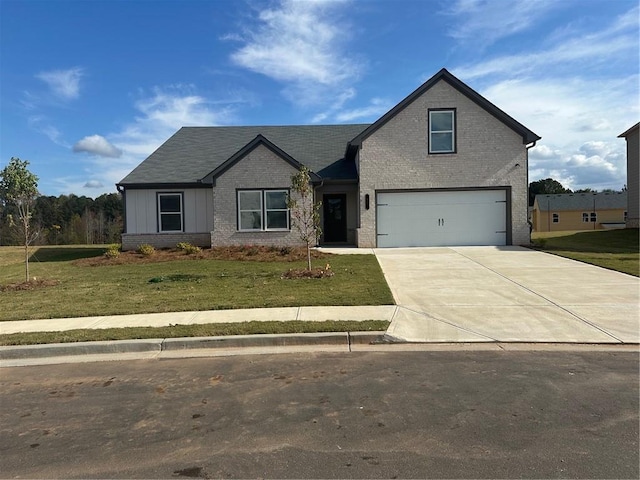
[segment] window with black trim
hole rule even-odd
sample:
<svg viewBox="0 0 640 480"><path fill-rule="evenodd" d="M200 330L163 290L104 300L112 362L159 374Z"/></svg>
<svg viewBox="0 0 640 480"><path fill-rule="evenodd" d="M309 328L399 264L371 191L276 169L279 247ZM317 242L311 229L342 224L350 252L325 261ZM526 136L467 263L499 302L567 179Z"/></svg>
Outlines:
<svg viewBox="0 0 640 480"><path fill-rule="evenodd" d="M429 153L454 153L456 150L456 130L455 109L439 109L437 110L429 110Z"/></svg>
<svg viewBox="0 0 640 480"><path fill-rule="evenodd" d="M282 231L289 230L289 210L287 207L288 190L238 190L237 194L238 216L238 231Z"/></svg>
<svg viewBox="0 0 640 480"><path fill-rule="evenodd" d="M158 215L158 226L159 232L170 232L183 231L183 193L157 193Z"/></svg>

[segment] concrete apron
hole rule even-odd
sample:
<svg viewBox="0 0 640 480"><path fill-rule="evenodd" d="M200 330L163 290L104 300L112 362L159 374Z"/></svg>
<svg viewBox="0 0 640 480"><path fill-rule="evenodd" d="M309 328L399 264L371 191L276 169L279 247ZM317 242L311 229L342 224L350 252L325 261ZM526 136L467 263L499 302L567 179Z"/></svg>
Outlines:
<svg viewBox="0 0 640 480"><path fill-rule="evenodd" d="M497 342L638 343L640 339L639 304L640 278L521 247L448 247L385 249L374 250L398 306L387 333L389 340L412 342Z"/></svg>

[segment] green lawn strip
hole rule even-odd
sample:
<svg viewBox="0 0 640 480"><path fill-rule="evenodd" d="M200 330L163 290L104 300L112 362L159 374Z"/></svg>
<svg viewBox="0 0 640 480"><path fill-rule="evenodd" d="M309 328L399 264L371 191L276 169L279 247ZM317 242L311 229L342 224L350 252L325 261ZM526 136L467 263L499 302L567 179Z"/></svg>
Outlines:
<svg viewBox="0 0 640 480"><path fill-rule="evenodd" d="M548 250L549 253L601 267L635 276L640 276L640 254L624 254L590 253L570 251L554 250Z"/></svg>
<svg viewBox="0 0 640 480"><path fill-rule="evenodd" d="M532 241L535 248L564 257L614 270L631 275L640 276L640 251L638 229L622 229L618 230L600 230L581 232L555 232L533 233Z"/></svg>
<svg viewBox="0 0 640 480"><path fill-rule="evenodd" d="M189 325L175 325L163 327L135 327L100 329L81 329L58 332L37 332L0 335L0 345L4 346L15 345L26 345L96 341L122 340L160 338L173 338L263 334L313 333L330 332L386 331L390 322L381 320L367 320L365 321L323 321L319 322L297 321L256 321L237 323L220 323Z"/></svg>
<svg viewBox="0 0 640 480"><path fill-rule="evenodd" d="M639 253L639 229L617 229L615 230L601 230L574 232L547 232L538 234L534 233L532 237L534 244L538 244L544 249L601 253Z"/></svg>
<svg viewBox="0 0 640 480"><path fill-rule="evenodd" d="M11 290L0 291L0 321L150 313L250 308L305 306L345 306L394 304L393 298L374 255L335 255L316 261L314 266L324 266L329 262L335 276L319 279L282 279L282 274L291 268L303 268L306 262L263 262L205 259L190 259L152 263L103 266L82 266L67 260L59 261L60 257L73 257L82 253L67 252L56 255L54 247L44 261L31 260L30 269L32 278L57 280L57 285L25 291ZM14 255L20 255L19 249L4 246L0 250L0 286L22 281L23 265L12 261L4 249L12 249Z"/></svg>

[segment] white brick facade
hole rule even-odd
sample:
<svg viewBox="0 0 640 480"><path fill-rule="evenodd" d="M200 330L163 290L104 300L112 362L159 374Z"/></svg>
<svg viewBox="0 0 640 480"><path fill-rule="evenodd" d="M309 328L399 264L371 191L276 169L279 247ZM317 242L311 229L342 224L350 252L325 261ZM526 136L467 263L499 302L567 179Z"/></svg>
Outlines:
<svg viewBox="0 0 640 480"><path fill-rule="evenodd" d="M378 190L495 187L511 187L510 208L511 244L527 244L530 240L527 219L527 153L522 137L446 82L440 81L408 105L395 116L363 141L357 162L360 176L360 225L357 232L357 246L362 247L376 247L376 222L375 195ZM456 122L457 152L452 154L428 154L428 110L435 108L456 108ZM365 197L368 193L370 197L370 209L365 209Z"/></svg>
<svg viewBox="0 0 640 480"><path fill-rule="evenodd" d="M259 145L218 177L213 188L214 198L214 215L213 230L211 234L211 246L228 245L297 245L302 244L297 232L293 229L289 231L277 231L243 232L238 230L237 219L237 189L289 189L291 182L291 176L297 172L296 168L281 158L268 148L263 145Z"/></svg>

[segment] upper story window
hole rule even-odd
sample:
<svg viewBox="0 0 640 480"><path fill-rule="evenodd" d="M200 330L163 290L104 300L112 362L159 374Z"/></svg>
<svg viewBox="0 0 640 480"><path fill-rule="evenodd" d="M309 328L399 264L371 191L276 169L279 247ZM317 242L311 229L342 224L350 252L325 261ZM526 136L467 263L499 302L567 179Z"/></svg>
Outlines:
<svg viewBox="0 0 640 480"><path fill-rule="evenodd" d="M159 232L178 232L183 231L183 193L157 193L158 213L158 226Z"/></svg>
<svg viewBox="0 0 640 480"><path fill-rule="evenodd" d="M429 110L429 153L455 153L456 149L456 134L455 130L456 124L455 113L455 109L440 109L436 110Z"/></svg>
<svg viewBox="0 0 640 480"><path fill-rule="evenodd" d="M288 190L238 190L238 229L241 231L260 231L289 230L289 210L287 207L287 202Z"/></svg>

